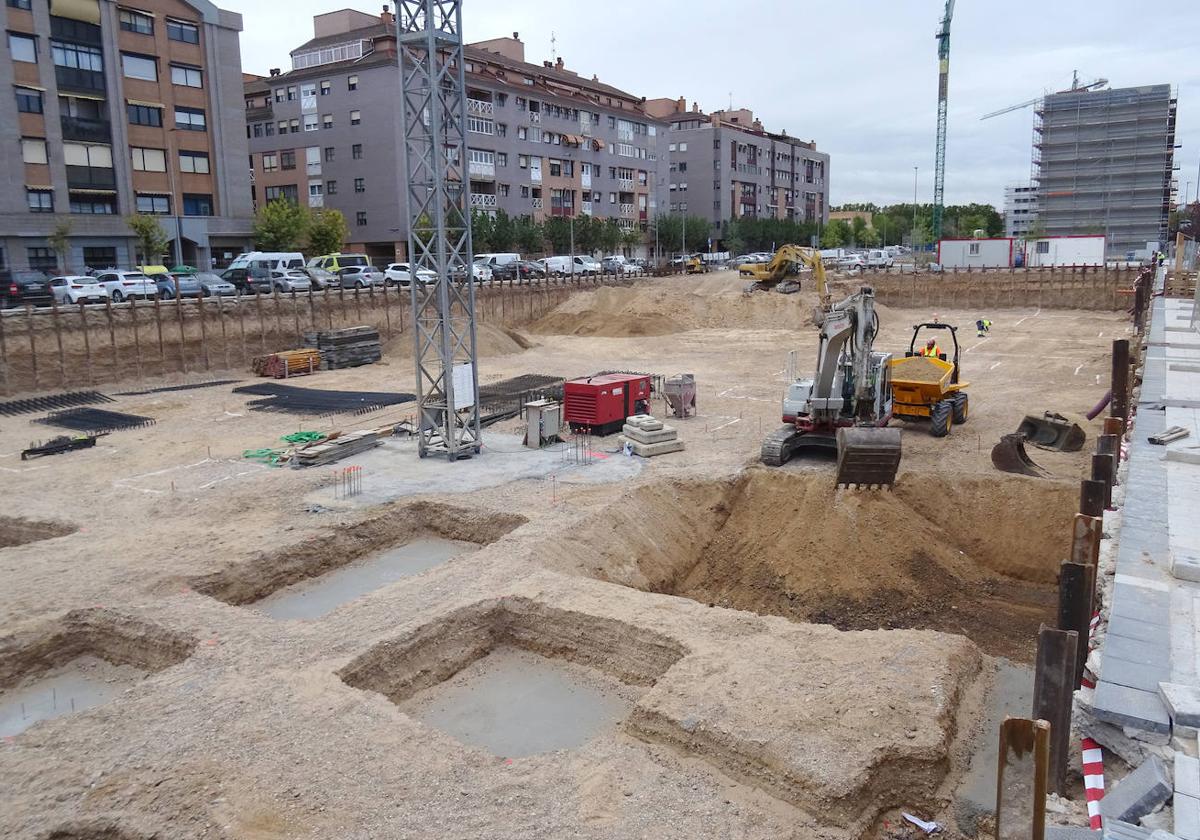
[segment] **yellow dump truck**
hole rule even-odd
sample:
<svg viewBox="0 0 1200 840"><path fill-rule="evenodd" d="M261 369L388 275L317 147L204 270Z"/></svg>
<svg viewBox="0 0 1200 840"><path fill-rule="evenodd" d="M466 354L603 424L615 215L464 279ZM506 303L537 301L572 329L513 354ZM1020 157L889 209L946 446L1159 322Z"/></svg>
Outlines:
<svg viewBox="0 0 1200 840"><path fill-rule="evenodd" d="M931 436L945 437L954 425L965 423L968 418L968 396L965 390L969 384L960 380L959 349L955 326L935 322L915 325L909 349L903 357L890 360L893 400L893 416L906 420L929 419ZM922 332L927 331L948 331L953 345L953 361L948 361L946 352L939 352L935 355L925 355L927 344L917 345Z"/></svg>

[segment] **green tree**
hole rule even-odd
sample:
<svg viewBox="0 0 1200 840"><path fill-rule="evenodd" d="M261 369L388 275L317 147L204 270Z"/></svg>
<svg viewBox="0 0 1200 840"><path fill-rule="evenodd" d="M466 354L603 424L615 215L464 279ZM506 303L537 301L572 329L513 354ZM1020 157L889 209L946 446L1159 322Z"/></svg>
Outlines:
<svg viewBox="0 0 1200 840"><path fill-rule="evenodd" d="M826 226L822 234L820 243L822 248L837 248L847 244L850 240L851 232L850 226L843 220L837 219L829 222Z"/></svg>
<svg viewBox="0 0 1200 840"><path fill-rule="evenodd" d="M472 236L473 249L477 253L484 253L494 251L494 220L489 214L478 209L473 209L471 214Z"/></svg>
<svg viewBox="0 0 1200 840"><path fill-rule="evenodd" d="M860 216L854 216L850 223L850 240L852 245L857 246L864 244L863 239L867 226L865 219Z"/></svg>
<svg viewBox="0 0 1200 840"><path fill-rule="evenodd" d="M56 255L58 263L63 271L68 271L67 258L69 250L69 239L72 228L69 220L62 220L57 223L51 234L47 236L48 245Z"/></svg>
<svg viewBox="0 0 1200 840"><path fill-rule="evenodd" d="M862 231L857 240L859 246L866 248L871 248L878 247L880 243L880 236L878 231L872 227L867 227Z"/></svg>
<svg viewBox="0 0 1200 840"><path fill-rule="evenodd" d="M528 256L545 252L545 239L542 227L529 215L524 215L513 221L513 235L516 246Z"/></svg>
<svg viewBox="0 0 1200 840"><path fill-rule="evenodd" d="M621 239L621 245L627 257L632 250L645 242L645 233L636 227L623 231Z"/></svg>
<svg viewBox="0 0 1200 840"><path fill-rule="evenodd" d="M139 264L144 265L159 264L167 248L168 238L157 218L151 215L141 214L135 214L126 218L126 223L133 233L137 241L137 250L141 260Z"/></svg>
<svg viewBox="0 0 1200 840"><path fill-rule="evenodd" d="M746 243L743 234L742 225L739 219L734 218L729 220L725 223L723 239L726 250L730 252L731 256L737 256L742 254L746 248Z"/></svg>
<svg viewBox="0 0 1200 840"><path fill-rule="evenodd" d="M340 252L349 234L347 223L342 213L335 209L318 209L311 213L307 231L308 241L308 253L312 255L320 255Z"/></svg>
<svg viewBox="0 0 1200 840"><path fill-rule="evenodd" d="M566 217L550 217L542 226L544 239L551 253L557 255L569 254L571 242L571 225Z"/></svg>
<svg viewBox="0 0 1200 840"><path fill-rule="evenodd" d="M512 249L516 238L513 220L503 209L497 210L493 223L491 235L493 248L499 252L506 252Z"/></svg>
<svg viewBox="0 0 1200 840"><path fill-rule="evenodd" d="M682 243L682 235L683 221L682 217L675 214L661 214L655 218L654 224L657 231L657 235L660 251L665 254L679 253Z"/></svg>
<svg viewBox="0 0 1200 840"><path fill-rule="evenodd" d="M573 218L574 238L574 248L576 253L585 254L590 254L601 247L601 239L605 222L586 214L582 214ZM567 246L570 248L570 241Z"/></svg>
<svg viewBox="0 0 1200 840"><path fill-rule="evenodd" d="M625 231L623 231L616 219L609 218L605 220L600 227L598 244L606 256L615 253L623 243Z"/></svg>
<svg viewBox="0 0 1200 840"><path fill-rule="evenodd" d="M687 252L708 251L708 241L711 235L712 224L706 217L695 215L689 215L686 219L686 230Z"/></svg>
<svg viewBox="0 0 1200 840"><path fill-rule="evenodd" d="M261 207L256 215L254 226L254 238L260 249L266 251L297 251L304 240L309 226L309 215L306 209L286 199L277 199Z"/></svg>

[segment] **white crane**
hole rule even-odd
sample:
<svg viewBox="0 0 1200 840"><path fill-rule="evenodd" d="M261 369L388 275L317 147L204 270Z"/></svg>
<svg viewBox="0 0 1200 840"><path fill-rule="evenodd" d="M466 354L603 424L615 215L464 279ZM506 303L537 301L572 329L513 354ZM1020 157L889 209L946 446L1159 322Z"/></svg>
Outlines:
<svg viewBox="0 0 1200 840"><path fill-rule="evenodd" d="M1038 104L1045 97L1038 97L1033 99L998 110L984 115L979 119L984 120ZM1065 92L1071 92L1084 91L1102 87L1108 84L1108 80L1103 78L1081 85L1078 79L1078 72L1073 73L1073 80L1071 88Z"/></svg>

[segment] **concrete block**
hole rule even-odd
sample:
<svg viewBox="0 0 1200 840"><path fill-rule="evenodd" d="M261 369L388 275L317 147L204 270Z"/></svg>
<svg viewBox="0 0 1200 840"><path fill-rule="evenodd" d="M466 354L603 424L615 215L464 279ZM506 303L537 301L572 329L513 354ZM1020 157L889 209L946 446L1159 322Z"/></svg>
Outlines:
<svg viewBox="0 0 1200 840"><path fill-rule="evenodd" d="M1167 608L1144 604L1132 598L1114 599L1111 612L1112 616L1120 616L1137 621L1164 626L1169 626L1170 621Z"/></svg>
<svg viewBox="0 0 1200 840"><path fill-rule="evenodd" d="M1047 827L1044 834L1045 840L1099 840L1102 836L1102 831L1073 827Z"/></svg>
<svg viewBox="0 0 1200 840"><path fill-rule="evenodd" d="M1169 627L1162 624L1145 622L1119 614L1113 614L1110 618L1107 630L1108 636L1118 636L1144 642L1165 646L1169 643Z"/></svg>
<svg viewBox="0 0 1200 840"><path fill-rule="evenodd" d="M643 444L652 444L677 439L677 432L673 427L665 426L658 430L650 431L626 424L622 429L622 433L629 438Z"/></svg>
<svg viewBox="0 0 1200 840"><path fill-rule="evenodd" d="M1166 802L1173 794L1173 788L1164 763L1155 755L1148 760L1114 786L1101 801L1100 811L1105 820L1110 819L1133 822L1150 813Z"/></svg>
<svg viewBox="0 0 1200 840"><path fill-rule="evenodd" d="M1133 662L1170 667L1170 651L1168 645L1156 644L1116 635L1106 639L1103 648L1103 653L1106 658L1111 657Z"/></svg>
<svg viewBox="0 0 1200 840"><path fill-rule="evenodd" d="M1158 692L1174 725L1196 728L1200 726L1200 687L1173 683L1164 681L1159 683Z"/></svg>
<svg viewBox="0 0 1200 840"><path fill-rule="evenodd" d="M633 415L626 418L625 425L632 426L648 431L655 431L663 429L663 423L650 415Z"/></svg>
<svg viewBox="0 0 1200 840"><path fill-rule="evenodd" d="M1101 679L1111 683L1157 694L1159 683L1170 679L1170 666L1157 665L1115 657L1106 648L1103 652Z"/></svg>
<svg viewBox="0 0 1200 840"><path fill-rule="evenodd" d="M1176 579L1194 582L1200 582L1200 557L1192 553L1183 551L1172 551L1170 569L1172 574Z"/></svg>
<svg viewBox="0 0 1200 840"><path fill-rule="evenodd" d="M1200 760L1181 752L1176 752L1174 759L1174 790L1177 795L1182 794L1200 800Z"/></svg>
<svg viewBox="0 0 1200 840"><path fill-rule="evenodd" d="M1106 820L1104 822L1103 837L1107 840L1147 840L1151 837L1152 831L1139 826L1116 820Z"/></svg>
<svg viewBox="0 0 1200 840"><path fill-rule="evenodd" d="M1182 794L1177 792L1174 797L1173 804L1174 821L1173 826L1173 833L1182 840L1200 840L1200 798Z"/></svg>
<svg viewBox="0 0 1200 840"><path fill-rule="evenodd" d="M622 448L628 443L633 453L641 457L653 457L659 455L684 450L684 441L675 440L652 444L645 444L620 436L617 441Z"/></svg>

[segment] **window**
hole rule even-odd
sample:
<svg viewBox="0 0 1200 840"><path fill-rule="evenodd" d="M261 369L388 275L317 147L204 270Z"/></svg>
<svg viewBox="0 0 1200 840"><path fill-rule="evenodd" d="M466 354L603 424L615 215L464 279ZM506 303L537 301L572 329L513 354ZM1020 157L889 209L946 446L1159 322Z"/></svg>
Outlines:
<svg viewBox="0 0 1200 840"><path fill-rule="evenodd" d="M321 197L324 193L323 185L319 182L309 183L309 197Z"/></svg>
<svg viewBox="0 0 1200 840"><path fill-rule="evenodd" d="M273 172L279 170L279 162L277 153L272 152L262 154L262 168L264 172Z"/></svg>
<svg viewBox="0 0 1200 840"><path fill-rule="evenodd" d="M355 193L365 193L365 179L360 177L354 179L354 189Z"/></svg>
<svg viewBox="0 0 1200 840"><path fill-rule="evenodd" d="M278 133L282 135L287 133L288 129L288 120L279 120L278 123Z"/></svg>
<svg viewBox="0 0 1200 840"><path fill-rule="evenodd" d="M103 215L112 215L116 213L116 198L114 194L99 194L80 192L69 192L70 212L74 214Z"/></svg>
<svg viewBox="0 0 1200 840"><path fill-rule="evenodd" d="M41 190L26 188L29 211L35 213L54 213L53 191L49 190Z"/></svg>
<svg viewBox="0 0 1200 840"><path fill-rule="evenodd" d="M253 124L253 135L255 138L259 138L263 136L263 124L259 123Z"/></svg>
<svg viewBox="0 0 1200 840"><path fill-rule="evenodd" d="M171 64L171 80L174 85L198 88L202 88L202 72L200 68L185 65Z"/></svg>
<svg viewBox="0 0 1200 840"><path fill-rule="evenodd" d="M318 117L316 114L306 114L304 117L304 128L305 132L318 130L319 126Z"/></svg>
<svg viewBox="0 0 1200 840"><path fill-rule="evenodd" d="M324 160L327 162L333 162L335 158L335 147L324 147Z"/></svg>
<svg viewBox="0 0 1200 840"><path fill-rule="evenodd" d="M106 268L115 266L117 263L116 247L106 246L98 247L83 247L83 260L85 265L94 268Z"/></svg>
<svg viewBox="0 0 1200 840"><path fill-rule="evenodd" d="M289 128L291 133L299 133L300 129L300 123L299 119L292 119L289 124Z"/></svg>
<svg viewBox="0 0 1200 840"><path fill-rule="evenodd" d="M320 83L320 96L328 95L331 91L331 85L330 81L326 80L322 80Z"/></svg>
<svg viewBox="0 0 1200 840"><path fill-rule="evenodd" d="M318 147L308 147L306 150L306 164L308 174L315 175L321 173L321 149Z"/></svg>
<svg viewBox="0 0 1200 840"><path fill-rule="evenodd" d="M490 120L472 116L468 116L467 123L467 131L488 135L494 135L494 123Z"/></svg>
<svg viewBox="0 0 1200 840"><path fill-rule="evenodd" d="M7 5L12 8L27 10L32 10L31 0L7 0Z"/></svg>
<svg viewBox="0 0 1200 840"><path fill-rule="evenodd" d="M276 88L274 91L274 98L276 103L280 103L285 101L285 88Z"/></svg>
<svg viewBox="0 0 1200 840"><path fill-rule="evenodd" d="M157 64L154 58L130 54L122 53L122 61L123 73L125 77L150 81L157 81Z"/></svg>
<svg viewBox="0 0 1200 840"><path fill-rule="evenodd" d="M503 152L497 152L496 155L496 164L500 166L507 166L507 153Z"/></svg>
<svg viewBox="0 0 1200 840"><path fill-rule="evenodd" d="M37 63L37 43L36 38L17 34L9 33L8 42L13 61L33 63Z"/></svg>
<svg viewBox="0 0 1200 840"><path fill-rule="evenodd" d="M185 130L196 131L206 131L206 115L204 109L198 109L182 107L176 107L175 112L175 124L177 128ZM260 129L259 124L254 127ZM260 132L256 131L256 136Z"/></svg>
<svg viewBox="0 0 1200 840"><path fill-rule="evenodd" d="M296 100L297 96L297 86L288 86L286 90L286 98L288 101L292 101Z"/></svg>
<svg viewBox="0 0 1200 840"><path fill-rule="evenodd" d="M347 84L348 90L353 91L357 90L359 81L359 77L356 75L352 75L347 78Z"/></svg>
<svg viewBox="0 0 1200 840"><path fill-rule="evenodd" d="M367 215L366 211L357 211L356 216L356 226L363 226L367 225Z"/></svg>
<svg viewBox="0 0 1200 840"><path fill-rule="evenodd" d="M332 114L324 114L322 117L322 124L323 128L328 129L332 128L334 124Z"/></svg>
<svg viewBox="0 0 1200 840"><path fill-rule="evenodd" d="M285 150L280 153L280 168L285 171L292 170L296 168L295 150Z"/></svg>
<svg viewBox="0 0 1200 840"><path fill-rule="evenodd" d="M294 185L272 186L265 187L264 198L267 203L281 199L289 201L293 203L298 203L298 187Z"/></svg>
<svg viewBox="0 0 1200 840"><path fill-rule="evenodd" d="M302 108L306 110L315 107L315 102L317 94L317 87L315 83L305 83L300 86L300 93Z"/></svg>
<svg viewBox="0 0 1200 840"><path fill-rule="evenodd" d="M265 136L269 137L275 135L275 124L271 122L266 122L268 123L264 123L264 132Z"/></svg>
<svg viewBox="0 0 1200 840"><path fill-rule="evenodd" d="M526 185L521 185L520 190L520 196L523 198L529 198L529 187Z"/></svg>
<svg viewBox="0 0 1200 840"><path fill-rule="evenodd" d="M162 109L157 107L131 104L127 104L127 110L128 120L130 124L158 127L162 126Z"/></svg>
<svg viewBox="0 0 1200 840"><path fill-rule="evenodd" d="M350 125L359 125L361 122L361 112L358 110L351 110L350 113Z"/></svg>
<svg viewBox="0 0 1200 840"><path fill-rule="evenodd" d="M213 216L213 206L211 194L191 194L185 193L183 196L183 211L185 216Z"/></svg>
<svg viewBox="0 0 1200 840"><path fill-rule="evenodd" d="M153 17L137 11L124 9L119 9L119 25L121 30L140 34L153 35Z"/></svg>
<svg viewBox="0 0 1200 840"><path fill-rule="evenodd" d="M510 190L510 185L502 183L498 185L498 194L502 197L508 197Z"/></svg>
<svg viewBox="0 0 1200 840"><path fill-rule="evenodd" d="M1050 254L1050 242L1047 240L1041 240L1036 242L1036 253L1041 254Z"/></svg>
<svg viewBox="0 0 1200 840"><path fill-rule="evenodd" d="M969 245L969 255L976 256L980 254L980 243L976 242L970 242Z"/></svg>
<svg viewBox="0 0 1200 840"><path fill-rule="evenodd" d="M161 149L131 147L132 168L136 171L166 172L165 160L165 150Z"/></svg>
<svg viewBox="0 0 1200 840"><path fill-rule="evenodd" d="M23 159L25 163L40 164L48 164L46 141L42 139L23 138L21 142Z"/></svg>
<svg viewBox="0 0 1200 840"><path fill-rule="evenodd" d="M57 273L57 257L51 248L45 247L28 247L27 251L28 263L31 270L39 270L49 274Z"/></svg>
<svg viewBox="0 0 1200 840"><path fill-rule="evenodd" d="M326 182L326 195L333 195L337 194L337 184L336 180L330 180Z"/></svg>
<svg viewBox="0 0 1200 840"><path fill-rule="evenodd" d="M136 208L138 213L154 215L170 215L170 201L168 196L162 195L137 194L136 199Z"/></svg>
<svg viewBox="0 0 1200 840"><path fill-rule="evenodd" d="M363 149L362 144L352 144L352 159L363 159Z"/></svg>
<svg viewBox="0 0 1200 840"><path fill-rule="evenodd" d="M507 124L503 123L495 123L495 127L496 135L500 137L506 137L507 129Z"/></svg>
<svg viewBox="0 0 1200 840"><path fill-rule="evenodd" d="M519 126L517 130L517 138L521 140L527 139L528 134L526 126Z"/></svg>
<svg viewBox="0 0 1200 840"><path fill-rule="evenodd" d="M199 29L195 24L167 18L166 23L167 34L169 39L186 43L199 44Z"/></svg>
<svg viewBox="0 0 1200 840"><path fill-rule="evenodd" d="M688 145L685 141L678 144L678 152L688 152Z"/></svg>
<svg viewBox="0 0 1200 840"><path fill-rule="evenodd" d="M16 89L16 99L19 112L30 113L43 113L43 106L42 95L40 91L18 87Z"/></svg>
<svg viewBox="0 0 1200 840"><path fill-rule="evenodd" d="M179 151L180 171L185 173L206 174L210 172L209 154L205 152L185 151Z"/></svg>
<svg viewBox="0 0 1200 840"><path fill-rule="evenodd" d="M519 168L526 169L529 167L529 156L521 154L522 155L518 155L518 164Z"/></svg>

